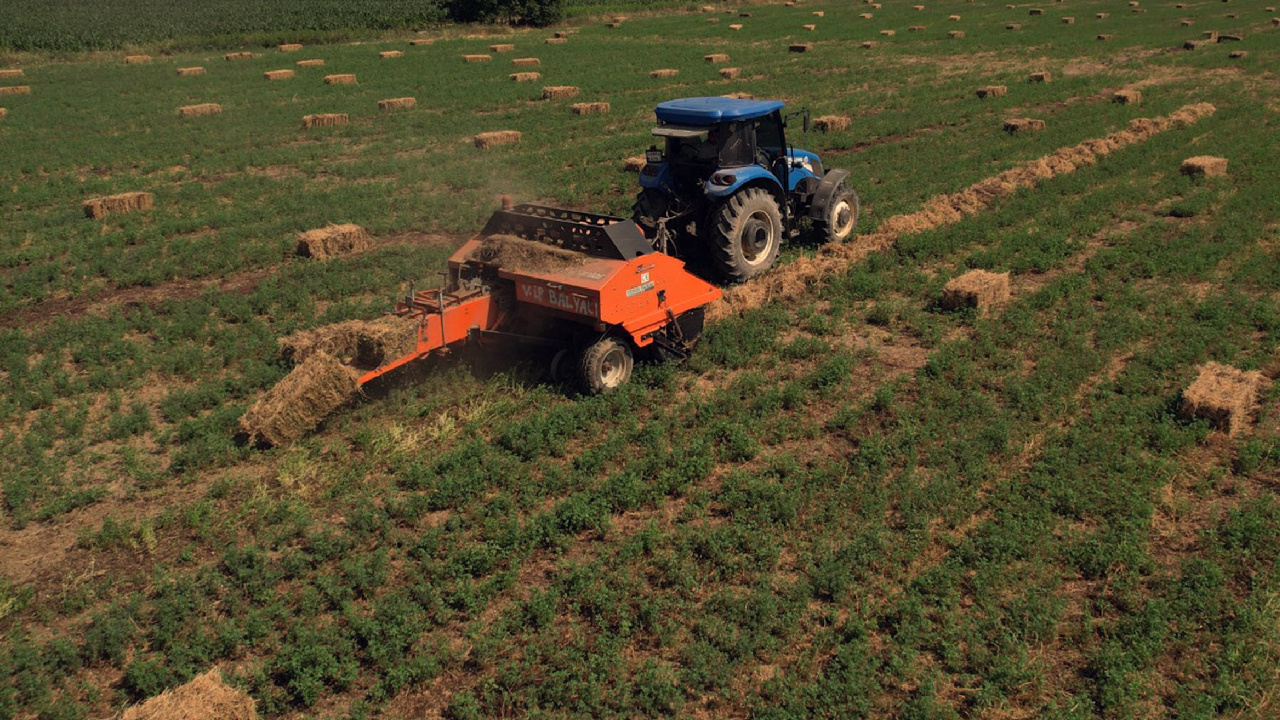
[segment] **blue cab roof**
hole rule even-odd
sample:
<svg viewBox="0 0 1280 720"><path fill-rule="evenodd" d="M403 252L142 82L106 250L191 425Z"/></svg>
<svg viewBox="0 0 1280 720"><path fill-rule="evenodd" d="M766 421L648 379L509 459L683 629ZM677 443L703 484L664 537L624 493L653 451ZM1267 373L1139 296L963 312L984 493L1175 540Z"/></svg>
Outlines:
<svg viewBox="0 0 1280 720"><path fill-rule="evenodd" d="M785 102L773 100L753 100L719 97L694 97L667 101L659 104L655 109L655 114L659 120L668 123L696 126L708 126L723 122L745 120L764 116L784 107Z"/></svg>

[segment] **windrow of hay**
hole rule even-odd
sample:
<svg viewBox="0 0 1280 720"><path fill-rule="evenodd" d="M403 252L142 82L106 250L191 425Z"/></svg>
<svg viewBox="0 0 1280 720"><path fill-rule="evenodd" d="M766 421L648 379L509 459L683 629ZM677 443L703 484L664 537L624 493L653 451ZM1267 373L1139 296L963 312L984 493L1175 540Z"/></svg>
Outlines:
<svg viewBox="0 0 1280 720"><path fill-rule="evenodd" d="M133 55L124 57L126 64L148 64L152 62L152 57L148 55Z"/></svg>
<svg viewBox="0 0 1280 720"><path fill-rule="evenodd" d="M813 120L813 125L814 129L824 132L841 131L848 129L851 125L851 117L842 115L824 115Z"/></svg>
<svg viewBox="0 0 1280 720"><path fill-rule="evenodd" d="M222 113L222 108L220 104L214 103L202 103L200 104L179 107L177 111L180 116L185 117L193 117L218 114Z"/></svg>
<svg viewBox="0 0 1280 720"><path fill-rule="evenodd" d="M20 69L0 69L0 79L11 79L20 77L24 77L24 70Z"/></svg>
<svg viewBox="0 0 1280 720"><path fill-rule="evenodd" d="M1202 366L1196 380L1183 392L1181 412L1188 419L1205 418L1216 429L1234 436L1246 429L1257 407L1259 392L1269 386L1269 382L1259 371L1242 371L1230 366L1214 362L1209 362Z"/></svg>
<svg viewBox="0 0 1280 720"><path fill-rule="evenodd" d="M665 68L656 70L650 72L650 77L655 78L669 78L677 76L680 70L676 69Z"/></svg>
<svg viewBox="0 0 1280 720"><path fill-rule="evenodd" d="M336 323L298 332L278 340L282 357L293 365L301 364L314 355L323 353L360 368L373 369L408 354L416 348L418 320L388 315L372 321L354 320Z"/></svg>
<svg viewBox="0 0 1280 720"><path fill-rule="evenodd" d="M348 114L344 113L322 113L318 114L311 114L303 116L302 121L303 128L308 128L330 126L339 126L348 124Z"/></svg>
<svg viewBox="0 0 1280 720"><path fill-rule="evenodd" d="M1228 167L1228 159L1210 156L1196 156L1186 159L1181 163L1180 172L1185 175L1194 176L1198 175L1209 177L1226 176Z"/></svg>
<svg viewBox="0 0 1280 720"><path fill-rule="evenodd" d="M578 96L579 92L579 88L575 86L543 86L542 97L545 100L569 99Z"/></svg>
<svg viewBox="0 0 1280 720"><path fill-rule="evenodd" d="M477 133L472 140L476 148L487 149L497 146L515 143L521 139L522 135L521 131L508 130Z"/></svg>
<svg viewBox="0 0 1280 720"><path fill-rule="evenodd" d="M945 284L939 303L944 309L953 310L968 307L972 307L984 312L1007 301L1010 296L1010 282L1009 273L993 273L983 270L975 269L951 280Z"/></svg>
<svg viewBox="0 0 1280 720"><path fill-rule="evenodd" d="M416 98L412 97L403 97L399 98L393 98L381 100L377 103L380 110L411 108L416 106Z"/></svg>
<svg viewBox="0 0 1280 720"><path fill-rule="evenodd" d="M528 272L553 272L581 265L589 259L586 255L576 252L511 235L499 234L484 238L468 259L515 271Z"/></svg>
<svg viewBox="0 0 1280 720"><path fill-rule="evenodd" d="M585 103L576 103L571 106L572 112L577 115L600 114L606 114L610 112L611 106L609 102L589 102Z"/></svg>
<svg viewBox="0 0 1280 720"><path fill-rule="evenodd" d="M1025 118L1012 118L1004 121L1003 127L1005 131L1009 133L1026 132L1037 132L1045 129L1045 121L1041 119Z"/></svg>
<svg viewBox="0 0 1280 720"><path fill-rule="evenodd" d="M299 67L320 67L325 65L325 59L308 59L297 61L296 65Z"/></svg>
<svg viewBox="0 0 1280 720"><path fill-rule="evenodd" d="M533 82L541 79L541 74L538 72L519 72L510 74L509 78L514 82L520 83L525 82Z"/></svg>
<svg viewBox="0 0 1280 720"><path fill-rule="evenodd" d="M860 235L850 242L826 245L813 256L800 258L745 284L725 290L723 299L708 308L708 320L717 320L754 308L776 299L797 297L827 276L844 271L850 264L873 252L889 248L904 234L920 232L954 223L984 210L999 199L1052 178L1095 163L1102 157L1171 129L1191 125L1217 111L1210 102L1185 106L1169 115L1152 119L1139 118L1132 121L1127 129L1061 149L976 183L957 193L938 196L928 201L919 212L887 218L873 233Z"/></svg>
<svg viewBox="0 0 1280 720"><path fill-rule="evenodd" d="M326 84L333 85L338 85L357 84L356 75L354 74L333 74L331 75L325 76L324 81Z"/></svg>
<svg viewBox="0 0 1280 720"><path fill-rule="evenodd" d="M366 249L372 245L372 238L366 230L359 225L347 223L348 224L332 224L328 226L299 233L297 238L296 252L299 256L322 260L355 252Z"/></svg>
<svg viewBox="0 0 1280 720"><path fill-rule="evenodd" d="M217 670L210 670L177 687L168 690L124 711L121 720L257 720L255 700L247 694L224 683Z"/></svg>
<svg viewBox="0 0 1280 720"><path fill-rule="evenodd" d="M295 75L295 70L287 69L267 71L264 74L264 78L269 81L283 80L293 78Z"/></svg>
<svg viewBox="0 0 1280 720"><path fill-rule="evenodd" d="M30 94L31 91L30 86L21 85L23 86L4 86L0 87L0 95L11 95Z"/></svg>
<svg viewBox="0 0 1280 720"><path fill-rule="evenodd" d="M988 86L982 87L976 90L976 96L979 98L1006 96L1007 92L1007 87L1002 85L998 86Z"/></svg>
<svg viewBox="0 0 1280 720"><path fill-rule="evenodd" d="M240 419L239 426L253 445L286 446L313 429L330 413L353 398L358 392L356 372L333 356L323 352L316 352L298 365L280 382L261 396Z"/></svg>
<svg viewBox="0 0 1280 720"><path fill-rule="evenodd" d="M188 76L201 75L205 74L205 68L197 66L193 67L177 68L177 75L182 76Z"/></svg>
<svg viewBox="0 0 1280 720"><path fill-rule="evenodd" d="M154 200L151 193L143 192L129 192L86 200L81 204L87 218L99 219L111 215L116 215L139 211L152 209L154 205Z"/></svg>

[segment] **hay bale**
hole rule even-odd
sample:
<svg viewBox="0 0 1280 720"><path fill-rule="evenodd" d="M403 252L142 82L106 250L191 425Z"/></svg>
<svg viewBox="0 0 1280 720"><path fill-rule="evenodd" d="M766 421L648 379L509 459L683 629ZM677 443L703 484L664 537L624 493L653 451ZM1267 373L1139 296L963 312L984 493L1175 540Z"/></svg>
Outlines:
<svg viewBox="0 0 1280 720"><path fill-rule="evenodd" d="M1006 24L1005 29L1012 31L1016 31L1021 29L1021 24L1013 23L1009 23L1011 24Z"/></svg>
<svg viewBox="0 0 1280 720"><path fill-rule="evenodd" d="M1215 30L1211 30L1202 33L1202 37L1207 40L1215 42L1219 42L1219 33Z"/></svg>
<svg viewBox="0 0 1280 720"><path fill-rule="evenodd" d="M1226 42L1239 42L1243 40L1243 36L1236 34L1223 34L1218 36L1217 40L1219 43Z"/></svg>
<svg viewBox="0 0 1280 720"><path fill-rule="evenodd" d="M357 84L356 74L334 74L325 76L324 82L329 85L344 85Z"/></svg>
<svg viewBox="0 0 1280 720"><path fill-rule="evenodd" d="M321 67L325 65L325 59L308 59L295 62L298 67Z"/></svg>
<svg viewBox="0 0 1280 720"><path fill-rule="evenodd" d="M522 133L518 131L509 130L478 133L473 139L475 147L483 149L488 149L494 147L518 142L522 138Z"/></svg>
<svg viewBox="0 0 1280 720"><path fill-rule="evenodd" d="M383 59L392 59L399 58L403 56L403 51L395 50L388 51L383 51L379 52L379 57Z"/></svg>
<svg viewBox="0 0 1280 720"><path fill-rule="evenodd" d="M728 63L731 57L727 54L721 53L714 53L712 54L708 54L704 56L704 62L712 64Z"/></svg>
<svg viewBox="0 0 1280 720"><path fill-rule="evenodd" d="M490 46L490 50L495 53L512 52L516 49L514 44L495 44Z"/></svg>
<svg viewBox="0 0 1280 720"><path fill-rule="evenodd" d="M234 52L225 54L224 59L228 61L245 60L253 59L257 57L255 53L244 51L240 52Z"/></svg>
<svg viewBox="0 0 1280 720"><path fill-rule="evenodd" d="M127 192L83 201L82 208L86 217L93 219L99 219L112 215L119 215L138 211L149 210L153 208L154 202L152 194L145 192Z"/></svg>
<svg viewBox="0 0 1280 720"><path fill-rule="evenodd" d="M668 68L664 69L659 69L650 72L650 78L671 78L676 76L680 73L678 69L673 69Z"/></svg>
<svg viewBox="0 0 1280 720"><path fill-rule="evenodd" d="M323 127L328 126L342 126L348 124L348 115L345 113L322 113L318 114L311 114L303 116L302 121L303 128Z"/></svg>
<svg viewBox="0 0 1280 720"><path fill-rule="evenodd" d="M739 18L750 18L752 17L752 13L748 12L743 12L739 13Z"/></svg>
<svg viewBox="0 0 1280 720"><path fill-rule="evenodd" d="M355 320L336 323L298 332L278 340L282 357L294 365L300 364L318 353L325 353L347 364L363 369L373 369L412 352L416 348L418 319L387 315L372 321Z"/></svg>
<svg viewBox="0 0 1280 720"><path fill-rule="evenodd" d="M6 108L0 107L0 120L2 120L6 117L8 112Z"/></svg>
<svg viewBox="0 0 1280 720"><path fill-rule="evenodd" d="M863 41L860 46L864 49L874 49L879 46L879 42L875 41Z"/></svg>
<svg viewBox="0 0 1280 720"><path fill-rule="evenodd" d="M719 74L721 78L728 80L737 79L741 73L740 68L723 68L719 69Z"/></svg>
<svg viewBox="0 0 1280 720"><path fill-rule="evenodd" d="M1228 167L1228 159L1210 156L1197 156L1188 158L1181 163L1180 170L1182 174L1190 176L1200 176L1211 177L1226 176Z"/></svg>
<svg viewBox="0 0 1280 720"><path fill-rule="evenodd" d="M295 74L294 70L286 69L279 70L267 71L264 74L264 78L269 81L283 80L293 78Z"/></svg>
<svg viewBox="0 0 1280 720"><path fill-rule="evenodd" d="M709 23L714 24L719 23L720 19L716 17L708 17L710 18L706 18L706 22Z"/></svg>
<svg viewBox="0 0 1280 720"><path fill-rule="evenodd" d="M1246 51L1237 50L1229 53L1229 59L1242 59L1248 57L1249 53Z"/></svg>
<svg viewBox="0 0 1280 720"><path fill-rule="evenodd" d="M824 115L813 120L813 128L824 132L841 131L848 129L851 125L851 117L842 115Z"/></svg>
<svg viewBox="0 0 1280 720"><path fill-rule="evenodd" d="M513 82L521 83L522 82L531 82L539 80L541 76L539 72L520 72L510 74L509 77Z"/></svg>
<svg viewBox="0 0 1280 720"><path fill-rule="evenodd" d="M1271 21L1272 25L1276 27L1280 27L1280 18L1272 18Z"/></svg>
<svg viewBox="0 0 1280 720"><path fill-rule="evenodd" d="M134 65L141 64L148 64L152 62L152 57L148 55L131 55L125 57L125 63Z"/></svg>
<svg viewBox="0 0 1280 720"><path fill-rule="evenodd" d="M384 110L411 108L416 107L416 98L412 97L400 97L381 100L378 103L379 109Z"/></svg>
<svg viewBox="0 0 1280 720"><path fill-rule="evenodd" d="M1038 83L1046 83L1051 82L1052 76L1050 72L1046 71L1032 72L1028 78L1029 82Z"/></svg>
<svg viewBox="0 0 1280 720"><path fill-rule="evenodd" d="M1137 7L1141 4L1138 0L1129 0L1128 5L1131 7Z"/></svg>
<svg viewBox="0 0 1280 720"><path fill-rule="evenodd" d="M204 103L179 107L177 111L181 117L193 117L218 114L222 113L222 108L220 104L212 103Z"/></svg>
<svg viewBox="0 0 1280 720"><path fill-rule="evenodd" d="M816 17L824 17L824 11L813 11L811 14Z"/></svg>
<svg viewBox="0 0 1280 720"><path fill-rule="evenodd" d="M195 67L177 68L177 74L180 76L188 76L201 75L205 74L205 68L197 66Z"/></svg>
<svg viewBox="0 0 1280 720"><path fill-rule="evenodd" d="M752 94L744 92L732 92L721 96L726 98L741 99L745 99L750 100L755 99L755 96Z"/></svg>
<svg viewBox="0 0 1280 720"><path fill-rule="evenodd" d="M0 86L0 96L30 94L30 86Z"/></svg>
<svg viewBox="0 0 1280 720"><path fill-rule="evenodd" d="M1110 34L1100 34L1096 36L1096 40L1103 41L1107 41L1112 40L1114 36Z"/></svg>
<svg viewBox="0 0 1280 720"><path fill-rule="evenodd" d="M1190 27L1194 25L1193 21L1188 19L1184 19L1180 21L1180 27Z"/></svg>
<svg viewBox="0 0 1280 720"><path fill-rule="evenodd" d="M1063 24L1072 25L1076 22L1074 17L1062 17L1061 20Z"/></svg>
<svg viewBox="0 0 1280 720"><path fill-rule="evenodd" d="M922 5L914 5L913 8L914 9L918 11L923 11L926 7Z"/></svg>
<svg viewBox="0 0 1280 720"><path fill-rule="evenodd" d="M623 168L624 171L633 172L637 172L642 171L646 164L646 160L644 156L633 156L624 159Z"/></svg>
<svg viewBox="0 0 1280 720"><path fill-rule="evenodd" d="M987 86L981 87L976 90L976 95L978 98L997 97L1001 97L1007 95L1007 86L1000 85L1002 86Z"/></svg>
<svg viewBox="0 0 1280 720"><path fill-rule="evenodd" d="M168 690L141 703L125 709L120 720L257 720L255 700L243 692L226 685L217 671L210 670L179 686Z"/></svg>
<svg viewBox="0 0 1280 720"><path fill-rule="evenodd" d="M515 236L499 234L484 238L478 246L467 259L510 270L528 272L554 272L581 265L590 259L587 255Z"/></svg>
<svg viewBox="0 0 1280 720"><path fill-rule="evenodd" d="M610 22L606 24L606 28L612 29L616 29L621 27L621 22Z"/></svg>
<svg viewBox="0 0 1280 720"><path fill-rule="evenodd" d="M576 86L544 86L542 92L542 99L549 100L570 99L578 96L580 89Z"/></svg>
<svg viewBox="0 0 1280 720"><path fill-rule="evenodd" d="M868 19L873 19L874 15L871 13L861 13L859 18L870 20Z"/></svg>
<svg viewBox="0 0 1280 720"><path fill-rule="evenodd" d="M1012 134L1019 132L1036 132L1044 130L1046 125L1045 121L1040 119L1026 118L1013 118L1005 120L1003 126L1005 131Z"/></svg>
<svg viewBox="0 0 1280 720"><path fill-rule="evenodd" d="M1217 430L1224 432L1229 436L1236 436L1247 428L1257 407L1260 391L1269 386L1269 382L1259 371L1243 371L1227 365L1211 361L1201 366L1197 378L1184 390L1180 411L1186 419L1205 419Z"/></svg>
<svg viewBox="0 0 1280 720"><path fill-rule="evenodd" d="M922 32L926 30L926 26L909 26L908 31L911 32Z"/></svg>
<svg viewBox="0 0 1280 720"><path fill-rule="evenodd" d="M423 38L417 38L409 41L409 45L414 47L432 45L434 41L433 39Z"/></svg>
<svg viewBox="0 0 1280 720"><path fill-rule="evenodd" d="M896 34L894 30L890 29L880 30L879 33L880 35L890 37Z"/></svg>
<svg viewBox="0 0 1280 720"><path fill-rule="evenodd" d="M556 31L553 35L553 37L561 39L565 39L569 38L571 34L576 31L566 30Z"/></svg>
<svg viewBox="0 0 1280 720"><path fill-rule="evenodd" d="M372 238L367 231L358 225L348 223L346 224L331 224L325 227L298 233L295 253L300 256L318 260L324 260L329 258L348 254L366 249L372 245Z"/></svg>
<svg viewBox="0 0 1280 720"><path fill-rule="evenodd" d="M982 270L973 270L945 283L941 298L941 306L949 311L967 307L972 307L984 311L1007 301L1010 296L1009 273L993 273Z"/></svg>
<svg viewBox="0 0 1280 720"><path fill-rule="evenodd" d="M491 56L487 54L464 54L463 57L464 61L468 63L479 63L488 62L492 60Z"/></svg>
<svg viewBox="0 0 1280 720"><path fill-rule="evenodd" d="M702 13L714 12L716 9L716 7L711 5L705 5L700 8Z"/></svg>
<svg viewBox="0 0 1280 720"><path fill-rule="evenodd" d="M1044 14L1044 10L1039 8L1033 8L1029 10L1029 15L1034 16L1041 16Z"/></svg>
<svg viewBox="0 0 1280 720"><path fill-rule="evenodd" d="M1136 104L1141 102L1142 96L1141 92L1136 90L1119 90L1113 94L1112 102L1119 104Z"/></svg>
<svg viewBox="0 0 1280 720"><path fill-rule="evenodd" d="M1185 50L1194 51L1206 46L1215 41L1189 40L1183 43L1183 47Z"/></svg>
<svg viewBox="0 0 1280 720"><path fill-rule="evenodd" d="M253 444L288 445L313 429L330 413L353 398L358 392L356 373L331 355L321 352L313 355L296 367L279 383L264 394L240 419L239 426Z"/></svg>
<svg viewBox="0 0 1280 720"><path fill-rule="evenodd" d="M1110 17L1110 13L1106 12L1098 12L1095 17L1098 19L1106 19Z"/></svg>
<svg viewBox="0 0 1280 720"><path fill-rule="evenodd" d="M738 31L742 29L743 28L743 24L731 24L728 26L730 30Z"/></svg>
<svg viewBox="0 0 1280 720"><path fill-rule="evenodd" d="M0 79L11 79L25 76L23 69L0 69Z"/></svg>
<svg viewBox="0 0 1280 720"><path fill-rule="evenodd" d="M547 44L563 44L567 43L567 38L553 37L543 40Z"/></svg>
<svg viewBox="0 0 1280 720"><path fill-rule="evenodd" d="M802 26L806 31L815 31L817 26L813 24L807 24Z"/></svg>
<svg viewBox="0 0 1280 720"><path fill-rule="evenodd" d="M299 51L303 49L303 45L296 43L289 43L285 44L278 45L278 49L283 52L295 52Z"/></svg>
<svg viewBox="0 0 1280 720"><path fill-rule="evenodd" d="M961 16L957 15L950 15L948 18L949 21L959 21L961 20Z"/></svg>
<svg viewBox="0 0 1280 720"><path fill-rule="evenodd" d="M947 33L949 38L957 39L961 39L965 37L965 31L950 31Z"/></svg>
<svg viewBox="0 0 1280 720"><path fill-rule="evenodd" d="M794 53L807 53L813 50L813 43L793 43L789 45L789 52Z"/></svg>
<svg viewBox="0 0 1280 720"><path fill-rule="evenodd" d="M533 67L540 66L540 58L513 58L512 63L514 67Z"/></svg>
<svg viewBox="0 0 1280 720"><path fill-rule="evenodd" d="M577 115L602 114L606 114L610 112L611 106L609 102L587 102L573 104L571 107L572 112Z"/></svg>

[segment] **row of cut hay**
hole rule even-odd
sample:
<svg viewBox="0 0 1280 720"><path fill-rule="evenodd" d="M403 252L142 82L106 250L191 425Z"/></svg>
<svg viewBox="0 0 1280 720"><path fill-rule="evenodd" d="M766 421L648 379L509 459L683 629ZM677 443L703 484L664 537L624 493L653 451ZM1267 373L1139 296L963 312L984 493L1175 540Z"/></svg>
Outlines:
<svg viewBox="0 0 1280 720"><path fill-rule="evenodd" d="M801 258L743 285L725 290L722 300L708 308L708 319L715 320L730 316L780 298L794 298L829 275L840 272L853 262L872 252L890 248L900 236L951 224L985 209L999 199L1010 195L1018 190L1095 163L1102 157L1130 145L1144 141L1164 131L1193 124L1217 111L1211 103L1187 105L1166 117L1134 119L1127 128L1101 138L1086 140L1074 146L1066 147L977 183L962 191L933 198L919 212L887 218L873 233L860 235L852 242L825 246L814 256Z"/></svg>

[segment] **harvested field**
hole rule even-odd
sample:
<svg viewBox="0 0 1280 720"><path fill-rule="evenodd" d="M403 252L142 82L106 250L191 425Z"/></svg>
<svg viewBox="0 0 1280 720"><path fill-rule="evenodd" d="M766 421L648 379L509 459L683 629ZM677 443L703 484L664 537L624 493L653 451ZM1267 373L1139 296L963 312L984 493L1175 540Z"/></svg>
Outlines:
<svg viewBox="0 0 1280 720"><path fill-rule="evenodd" d="M679 69L658 69L650 72L650 77L655 79L670 78L677 76L679 73Z"/></svg>
<svg viewBox="0 0 1280 720"><path fill-rule="evenodd" d="M588 102L586 103L576 103L571 106L572 112L577 115L602 114L610 113L611 107L609 102Z"/></svg>
<svg viewBox="0 0 1280 720"><path fill-rule="evenodd" d="M355 367L371 371L416 349L418 321L414 319L388 315L372 321L354 320L332 324L298 332L278 340L282 358L294 365L299 365L318 354L326 354Z"/></svg>
<svg viewBox="0 0 1280 720"><path fill-rule="evenodd" d="M289 43L285 44L278 45L278 49L283 52L295 52L299 51L303 49L303 45L295 43Z"/></svg>
<svg viewBox="0 0 1280 720"><path fill-rule="evenodd" d="M357 224L333 224L323 228L314 229L298 234L295 251L297 255L318 260L323 260L365 250L373 245L372 238L366 230Z"/></svg>
<svg viewBox="0 0 1280 720"><path fill-rule="evenodd" d="M825 115L813 119L813 127L817 130L824 132L839 131L847 130L851 125L851 117L843 115Z"/></svg>
<svg viewBox="0 0 1280 720"><path fill-rule="evenodd" d="M543 86L542 99L549 100L570 99L578 96L579 92L579 88L575 86Z"/></svg>
<svg viewBox="0 0 1280 720"><path fill-rule="evenodd" d="M325 65L325 59L308 59L295 62L298 67L321 67Z"/></svg>
<svg viewBox="0 0 1280 720"><path fill-rule="evenodd" d="M1121 90L1114 93L1112 97L1112 102L1120 104L1136 104L1142 101L1142 92L1135 90Z"/></svg>
<svg viewBox="0 0 1280 720"><path fill-rule="evenodd" d="M997 97L1001 97L1007 95L1007 86L1000 85L996 86L987 86L979 88L974 92L978 98Z"/></svg>
<svg viewBox="0 0 1280 720"><path fill-rule="evenodd" d="M516 49L514 44L495 44L490 46L491 52L498 53L512 52Z"/></svg>
<svg viewBox="0 0 1280 720"><path fill-rule="evenodd" d="M1181 161L1180 172L1184 175L1192 176L1215 177L1227 176L1228 160L1224 158L1209 156L1195 156Z"/></svg>
<svg viewBox="0 0 1280 720"><path fill-rule="evenodd" d="M1188 419L1203 419L1208 421L1213 428L1232 436L1237 436L1248 428L1257 409L1259 392L1271 384L1259 371L1243 371L1227 365L1211 361L1202 366L1196 379L1182 394L1181 414Z"/></svg>
<svg viewBox="0 0 1280 720"><path fill-rule="evenodd" d="M968 272L947 282L943 289L940 301L940 306L947 310L955 310L963 308L974 308L984 312L1007 302L1011 295L1009 273L993 273L978 269Z"/></svg>
<svg viewBox="0 0 1280 720"><path fill-rule="evenodd" d="M534 82L541 79L541 74L538 72L519 72L510 74L509 77L513 82L521 83L526 82Z"/></svg>
<svg viewBox="0 0 1280 720"><path fill-rule="evenodd" d="M188 76L201 75L205 74L205 67L192 67L178 68L176 72L180 76Z"/></svg>
<svg viewBox="0 0 1280 720"><path fill-rule="evenodd" d="M416 106L416 98L412 97L402 97L400 98L393 98L381 100L378 103L379 109L384 110L397 109L412 108Z"/></svg>
<svg viewBox="0 0 1280 720"><path fill-rule="evenodd" d="M256 53L245 51L235 52L225 54L224 59L228 61L243 60L249 60L257 57Z"/></svg>
<svg viewBox="0 0 1280 720"><path fill-rule="evenodd" d="M216 103L201 103L201 104L179 107L177 111L180 116L185 117L193 117L219 114L223 111L221 105Z"/></svg>
<svg viewBox="0 0 1280 720"><path fill-rule="evenodd" d="M509 130L478 133L474 136L473 141L475 147L485 149L519 142L522 136L520 131Z"/></svg>
<svg viewBox="0 0 1280 720"><path fill-rule="evenodd" d="M30 94L31 91L30 86L0 86L0 96Z"/></svg>
<svg viewBox="0 0 1280 720"><path fill-rule="evenodd" d="M466 63L477 63L488 62L492 60L492 56L487 54L464 54L462 57Z"/></svg>
<svg viewBox="0 0 1280 720"><path fill-rule="evenodd" d="M126 64L131 64L135 65L140 64L148 64L152 62L152 57L148 55L131 55L125 57Z"/></svg>
<svg viewBox="0 0 1280 720"><path fill-rule="evenodd" d="M471 259L505 269L524 272L554 272L577 266L586 262L590 257L579 253L510 235L494 235L484 239L472 255Z"/></svg>
<svg viewBox="0 0 1280 720"><path fill-rule="evenodd" d="M226 684L218 671L210 670L183 684L150 698L144 702L126 708L120 720L257 720L256 701L249 695Z"/></svg>
<svg viewBox="0 0 1280 720"><path fill-rule="evenodd" d="M306 128L347 125L349 120L347 113L321 113L317 114L309 114L302 117L302 126Z"/></svg>
<svg viewBox="0 0 1280 720"><path fill-rule="evenodd" d="M354 74L333 74L325 76L324 82L329 85L346 85L357 84L356 75Z"/></svg>
<svg viewBox="0 0 1280 720"><path fill-rule="evenodd" d="M708 54L703 57L704 62L716 64L726 63L730 61L730 57L728 54L718 53Z"/></svg>
<svg viewBox="0 0 1280 720"><path fill-rule="evenodd" d="M740 76L741 72L740 68L733 67L735 68L721 68L717 71L721 78L727 80L736 79Z"/></svg>
<svg viewBox="0 0 1280 720"><path fill-rule="evenodd" d="M1004 121L1003 126L1004 130L1009 133L1028 132L1037 132L1045 129L1045 121L1041 119L1025 118L1012 118Z"/></svg>
<svg viewBox="0 0 1280 720"><path fill-rule="evenodd" d="M282 69L280 70L266 71L264 74L264 78L269 81L273 81L289 79L293 78L295 75L295 70Z"/></svg>
<svg viewBox="0 0 1280 720"><path fill-rule="evenodd" d="M513 58L512 63L514 67L535 67L540 65L540 58Z"/></svg>
<svg viewBox="0 0 1280 720"><path fill-rule="evenodd" d="M399 58L403 56L403 51L395 50L388 51L383 51L379 52L379 57L383 59L392 59Z"/></svg>
<svg viewBox="0 0 1280 720"><path fill-rule="evenodd" d="M81 204L86 218L98 219L113 215L120 215L138 211L151 210L154 205L154 199L152 194L147 192L128 192L87 200Z"/></svg>
<svg viewBox="0 0 1280 720"><path fill-rule="evenodd" d="M239 426L251 445L286 446L311 431L326 417L358 394L355 371L325 352L315 352L299 364L281 381L261 396L239 420Z"/></svg>

